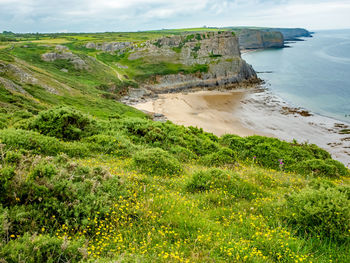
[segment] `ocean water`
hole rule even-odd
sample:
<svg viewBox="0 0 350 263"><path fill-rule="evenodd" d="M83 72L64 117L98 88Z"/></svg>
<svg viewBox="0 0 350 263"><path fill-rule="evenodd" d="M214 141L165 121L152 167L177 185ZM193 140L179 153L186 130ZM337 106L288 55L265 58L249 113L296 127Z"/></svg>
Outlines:
<svg viewBox="0 0 350 263"><path fill-rule="evenodd" d="M315 113L330 117L350 123L350 29L348 30L341 30L321 31L315 32L312 38L304 38L304 41L289 43L290 48L261 50L243 54L242 57L258 72L258 76L265 81L268 89L292 105L298 107L303 107Z"/></svg>

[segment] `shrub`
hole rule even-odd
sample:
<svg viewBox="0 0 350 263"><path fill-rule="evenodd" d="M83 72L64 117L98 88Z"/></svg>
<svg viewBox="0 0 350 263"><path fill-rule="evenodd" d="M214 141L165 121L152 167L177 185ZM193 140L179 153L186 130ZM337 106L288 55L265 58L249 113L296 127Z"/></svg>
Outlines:
<svg viewBox="0 0 350 263"><path fill-rule="evenodd" d="M180 174L182 170L182 166L180 165L179 161L167 152L159 148L151 148L153 149L148 149L137 152L133 157L133 162L136 167L143 173L147 174L164 176L167 175L176 175Z"/></svg>
<svg viewBox="0 0 350 263"><path fill-rule="evenodd" d="M0 249L1 258L7 262L25 262L29 263L46 262L50 263L59 262L79 262L87 256L87 253L82 248L84 244L83 240L73 241L63 240L56 237L51 237L47 235L37 235L31 236L28 234L25 235L17 239L12 240L2 247Z"/></svg>
<svg viewBox="0 0 350 263"><path fill-rule="evenodd" d="M291 165L291 170L292 170L300 174L306 175L311 174L315 176L334 177L345 176L349 176L349 171L343 164L338 161L330 159L322 160L316 159L312 159L314 160L306 160L292 166Z"/></svg>
<svg viewBox="0 0 350 263"><path fill-rule="evenodd" d="M223 191L227 192L235 197L240 198L253 199L260 195L261 191L254 185L241 179L237 174L229 173L217 168L213 168L206 171L202 171L194 173L189 181L186 186L187 191L194 193L195 192L209 191L213 190L218 191Z"/></svg>
<svg viewBox="0 0 350 263"><path fill-rule="evenodd" d="M39 133L31 131L20 130L10 129L0 130L0 138L1 142L5 144L5 148L11 148L28 150L36 154L42 154L46 155L53 156L57 155L61 153L65 153L72 157L82 157L90 155L90 145L85 143L77 142L62 142L55 138L39 134Z"/></svg>
<svg viewBox="0 0 350 263"><path fill-rule="evenodd" d="M29 122L28 127L30 129L41 133L48 136L54 137L65 140L78 140L83 137L91 135L95 132L95 128L96 122L92 120L86 115L80 112L70 108L66 107L60 107L41 112Z"/></svg>
<svg viewBox="0 0 350 263"><path fill-rule="evenodd" d="M129 157L136 147L130 142L130 140L123 136L117 135L113 135L115 136L99 134L98 135L94 135L90 137L84 138L84 142L89 142L91 146L91 150L106 154L112 154L118 156Z"/></svg>
<svg viewBox="0 0 350 263"><path fill-rule="evenodd" d="M260 136L252 136L244 138L234 135L224 135L220 140L221 144L228 147L237 153L239 159L243 161L250 160L254 158L255 162L265 167L268 167L274 169L280 169L282 168L287 171L297 171L302 170L302 168L298 169L301 163L316 159L321 161L317 163L322 163L334 166L338 172L345 174L346 167L340 163L331 159L331 155L329 153L313 144L300 144L295 141L292 144L275 138L271 138Z"/></svg>
<svg viewBox="0 0 350 263"><path fill-rule="evenodd" d="M64 149L58 139L42 135L36 132L10 129L0 130L0 138L2 142L7 145L5 146L12 147L18 149L24 149L33 151L35 153L41 153L47 155L55 155Z"/></svg>
<svg viewBox="0 0 350 263"><path fill-rule="evenodd" d="M16 151L6 151L6 155L5 156L4 161L9 164L18 164L22 157L22 154Z"/></svg>
<svg viewBox="0 0 350 263"><path fill-rule="evenodd" d="M300 235L308 235L319 236L337 241L341 241L350 238L350 202L349 195L340 188L333 186L324 187L321 183L316 189L309 187L287 197L286 206L288 223L296 229Z"/></svg>
<svg viewBox="0 0 350 263"><path fill-rule="evenodd" d="M60 225L65 224L78 229L86 225L88 221L87 218L96 213L103 215L109 211L110 206L112 206L119 196L124 195L123 188L118 176L110 176L101 168L96 168L92 170L86 167L74 164L60 163L54 160L55 164L49 159L42 161L35 165L31 164L38 158L34 156L28 156L18 172L13 168L1 169L0 202L7 209L8 233L11 234L21 235L26 232L32 233L41 231L42 225L53 232ZM27 174L22 172L31 171Z"/></svg>
<svg viewBox="0 0 350 263"><path fill-rule="evenodd" d="M171 147L169 151L169 152L175 156L178 160L186 162L189 162L197 158L197 156L191 151L181 146L177 145L176 145L172 147Z"/></svg>
<svg viewBox="0 0 350 263"><path fill-rule="evenodd" d="M15 171L14 167L6 166L0 170L0 201L3 202L6 198L8 191L10 187L11 181L16 174L15 175Z"/></svg>
<svg viewBox="0 0 350 263"><path fill-rule="evenodd" d="M44 162L42 162L38 164L32 169L31 176L31 178L35 179L46 178L51 178L58 173L57 172L56 168L51 164L48 164Z"/></svg>
<svg viewBox="0 0 350 263"><path fill-rule="evenodd" d="M237 160L237 158L235 152L228 148L224 147L219 150L219 151L203 156L200 161L203 164L207 166L220 166L228 164L234 164Z"/></svg>
<svg viewBox="0 0 350 263"><path fill-rule="evenodd" d="M180 146L187 149L195 154L200 156L211 153L218 150L219 146L217 143L218 139L215 135L207 133L200 129L193 127L184 127L175 125L169 122L163 123L137 118L126 118L118 121L113 129L121 129L134 143L141 144L146 144L152 147L158 147L167 150L176 145Z"/></svg>

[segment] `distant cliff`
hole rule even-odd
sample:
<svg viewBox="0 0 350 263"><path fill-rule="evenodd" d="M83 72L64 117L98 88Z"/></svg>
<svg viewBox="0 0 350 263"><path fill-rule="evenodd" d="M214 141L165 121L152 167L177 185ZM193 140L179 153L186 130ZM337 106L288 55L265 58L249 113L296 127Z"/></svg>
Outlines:
<svg viewBox="0 0 350 263"><path fill-rule="evenodd" d="M249 29L243 29L245 30L241 30L238 32L239 38L239 43L240 49L250 49L273 48L279 48L284 47L284 40L283 36L281 32L274 32L276 31L267 32L259 30Z"/></svg>
<svg viewBox="0 0 350 263"><path fill-rule="evenodd" d="M281 48L285 46L285 41L300 41L302 37L312 37L312 33L305 29L301 28L265 28L235 27L226 27L225 29L233 30L239 37L240 47L242 49L250 49L273 48Z"/></svg>
<svg viewBox="0 0 350 263"><path fill-rule="evenodd" d="M282 33L285 41L292 41L301 40L298 38L303 37L312 37L312 33L305 29L301 28L265 28L261 31L270 32L277 31Z"/></svg>

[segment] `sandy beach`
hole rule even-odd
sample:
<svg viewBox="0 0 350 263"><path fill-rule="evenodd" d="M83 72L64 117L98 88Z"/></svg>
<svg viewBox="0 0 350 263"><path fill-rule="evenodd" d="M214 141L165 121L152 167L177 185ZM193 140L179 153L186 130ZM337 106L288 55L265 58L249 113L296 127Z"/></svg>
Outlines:
<svg viewBox="0 0 350 263"><path fill-rule="evenodd" d="M292 107L269 91L259 88L254 89L249 89L229 91L201 91L190 93L182 93L162 94L156 99L134 105L133 106L138 109L150 112L162 114L169 120L179 125L200 127L219 136L229 133L236 134L242 136L249 136L254 134L274 137L288 141L295 139L299 142L303 142L314 143L330 152L334 158L342 162L346 165L350 165L350 134L340 134L341 130L348 128L348 124L326 117L310 113L302 109L297 109Z"/></svg>

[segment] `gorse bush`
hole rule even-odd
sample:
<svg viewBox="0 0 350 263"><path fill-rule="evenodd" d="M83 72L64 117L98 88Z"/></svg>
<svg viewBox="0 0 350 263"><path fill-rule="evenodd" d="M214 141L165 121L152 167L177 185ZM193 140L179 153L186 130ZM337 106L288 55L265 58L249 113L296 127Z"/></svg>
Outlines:
<svg viewBox="0 0 350 263"><path fill-rule="evenodd" d="M224 191L228 193L234 197L239 198L254 199L262 194L260 190L255 186L250 183L243 180L237 174L228 172L217 168L213 168L206 171L201 171L194 173L189 181L186 186L187 191L191 192L214 191Z"/></svg>
<svg viewBox="0 0 350 263"><path fill-rule="evenodd" d="M45 262L49 263L62 262L78 262L87 257L87 253L82 248L83 244L83 240L74 241L62 240L46 235L31 236L27 234L15 240L9 241L2 249L0 253L0 258L6 258L6 262L21 262L32 263Z"/></svg>
<svg viewBox="0 0 350 263"><path fill-rule="evenodd" d="M84 138L83 141L86 142L90 143L92 151L96 151L100 153L107 154L112 154L118 156L125 157L129 157L136 150L136 146L125 136L119 135L110 135L98 134L90 137Z"/></svg>
<svg viewBox="0 0 350 263"><path fill-rule="evenodd" d="M28 125L28 129L36 131L48 136L54 137L65 140L78 140L82 138L92 134L96 132L96 121L91 120L91 118L84 114L78 111L71 108L65 107L58 107L60 108L55 108L45 111L40 112L36 117L29 121Z"/></svg>
<svg viewBox="0 0 350 263"><path fill-rule="evenodd" d="M211 134L205 132L201 129L190 127L177 126L169 122L163 123L137 118L127 118L116 122L114 129L120 129L136 144L147 144L148 146L161 148L167 150L177 145L187 149L196 155L205 155L216 151L219 149L219 145L217 144L218 138Z"/></svg>
<svg viewBox="0 0 350 263"><path fill-rule="evenodd" d="M325 177L330 177L349 176L349 171L343 164L338 161L330 159L322 160L316 159L312 159L314 160L306 160L298 163L292 166L291 167L290 169L295 172L301 174L305 175L309 175Z"/></svg>
<svg viewBox="0 0 350 263"><path fill-rule="evenodd" d="M322 184L315 188L310 187L302 190L287 197L286 205L287 215L287 222L295 228L300 235L306 235L319 236L323 238L330 239L337 241L350 241L350 198L348 188L344 189L329 185Z"/></svg>
<svg viewBox="0 0 350 263"><path fill-rule="evenodd" d="M147 174L163 176L170 175L178 175L183 171L182 167L177 159L167 152L159 148L154 148L150 149L147 149L140 151L133 155L133 162L135 166L143 173Z"/></svg>
<svg viewBox="0 0 350 263"><path fill-rule="evenodd" d="M329 153L313 144L299 144L295 142L291 143L281 141L275 138L271 138L259 136L252 136L244 138L234 135L224 135L220 141L221 144L228 147L237 153L240 160L251 160L255 159L255 162L265 167L276 169L282 168L288 171L293 171L295 165L308 160L320 159L321 160L332 159Z"/></svg>
<svg viewBox="0 0 350 263"><path fill-rule="evenodd" d="M169 152L175 156L178 160L186 162L189 162L194 160L197 159L197 155L190 150L187 149L178 145L175 145L169 149Z"/></svg>
<svg viewBox="0 0 350 263"><path fill-rule="evenodd" d="M74 227L80 228L87 225L89 217L96 213L103 215L109 211L109 206L112 206L119 196L124 195L124 190L118 176L111 176L101 168L90 169L70 162L62 162L61 157L56 160L52 158L47 158L43 159L35 155L33 156L24 156L25 162L21 161L19 165L15 166L5 166L0 171L0 199L3 208L7 211L3 219L7 222L7 235L22 235L28 231L33 232L43 232L42 226L45 226L50 232L55 230L60 225L64 224ZM2 236L0 240L6 237ZM29 169L30 173L26 173Z"/></svg>
<svg viewBox="0 0 350 263"><path fill-rule="evenodd" d="M230 164L235 164L237 160L236 153L230 149L225 147L222 148L216 152L203 156L200 160L200 161L203 165L210 166L220 166Z"/></svg>
<svg viewBox="0 0 350 263"><path fill-rule="evenodd" d="M0 141L4 144L6 149L12 149L27 150L33 152L31 153L53 156L57 155L61 153L67 153L69 156L82 157L90 155L89 146L85 144L78 142L63 142L56 138L43 135L32 131L9 129L4 130L0 130Z"/></svg>
<svg viewBox="0 0 350 263"><path fill-rule="evenodd" d="M54 165L53 164L49 164L45 162L42 162L38 164L32 169L32 171L30 175L34 180L37 180L41 178L51 178L58 173L58 172Z"/></svg>

